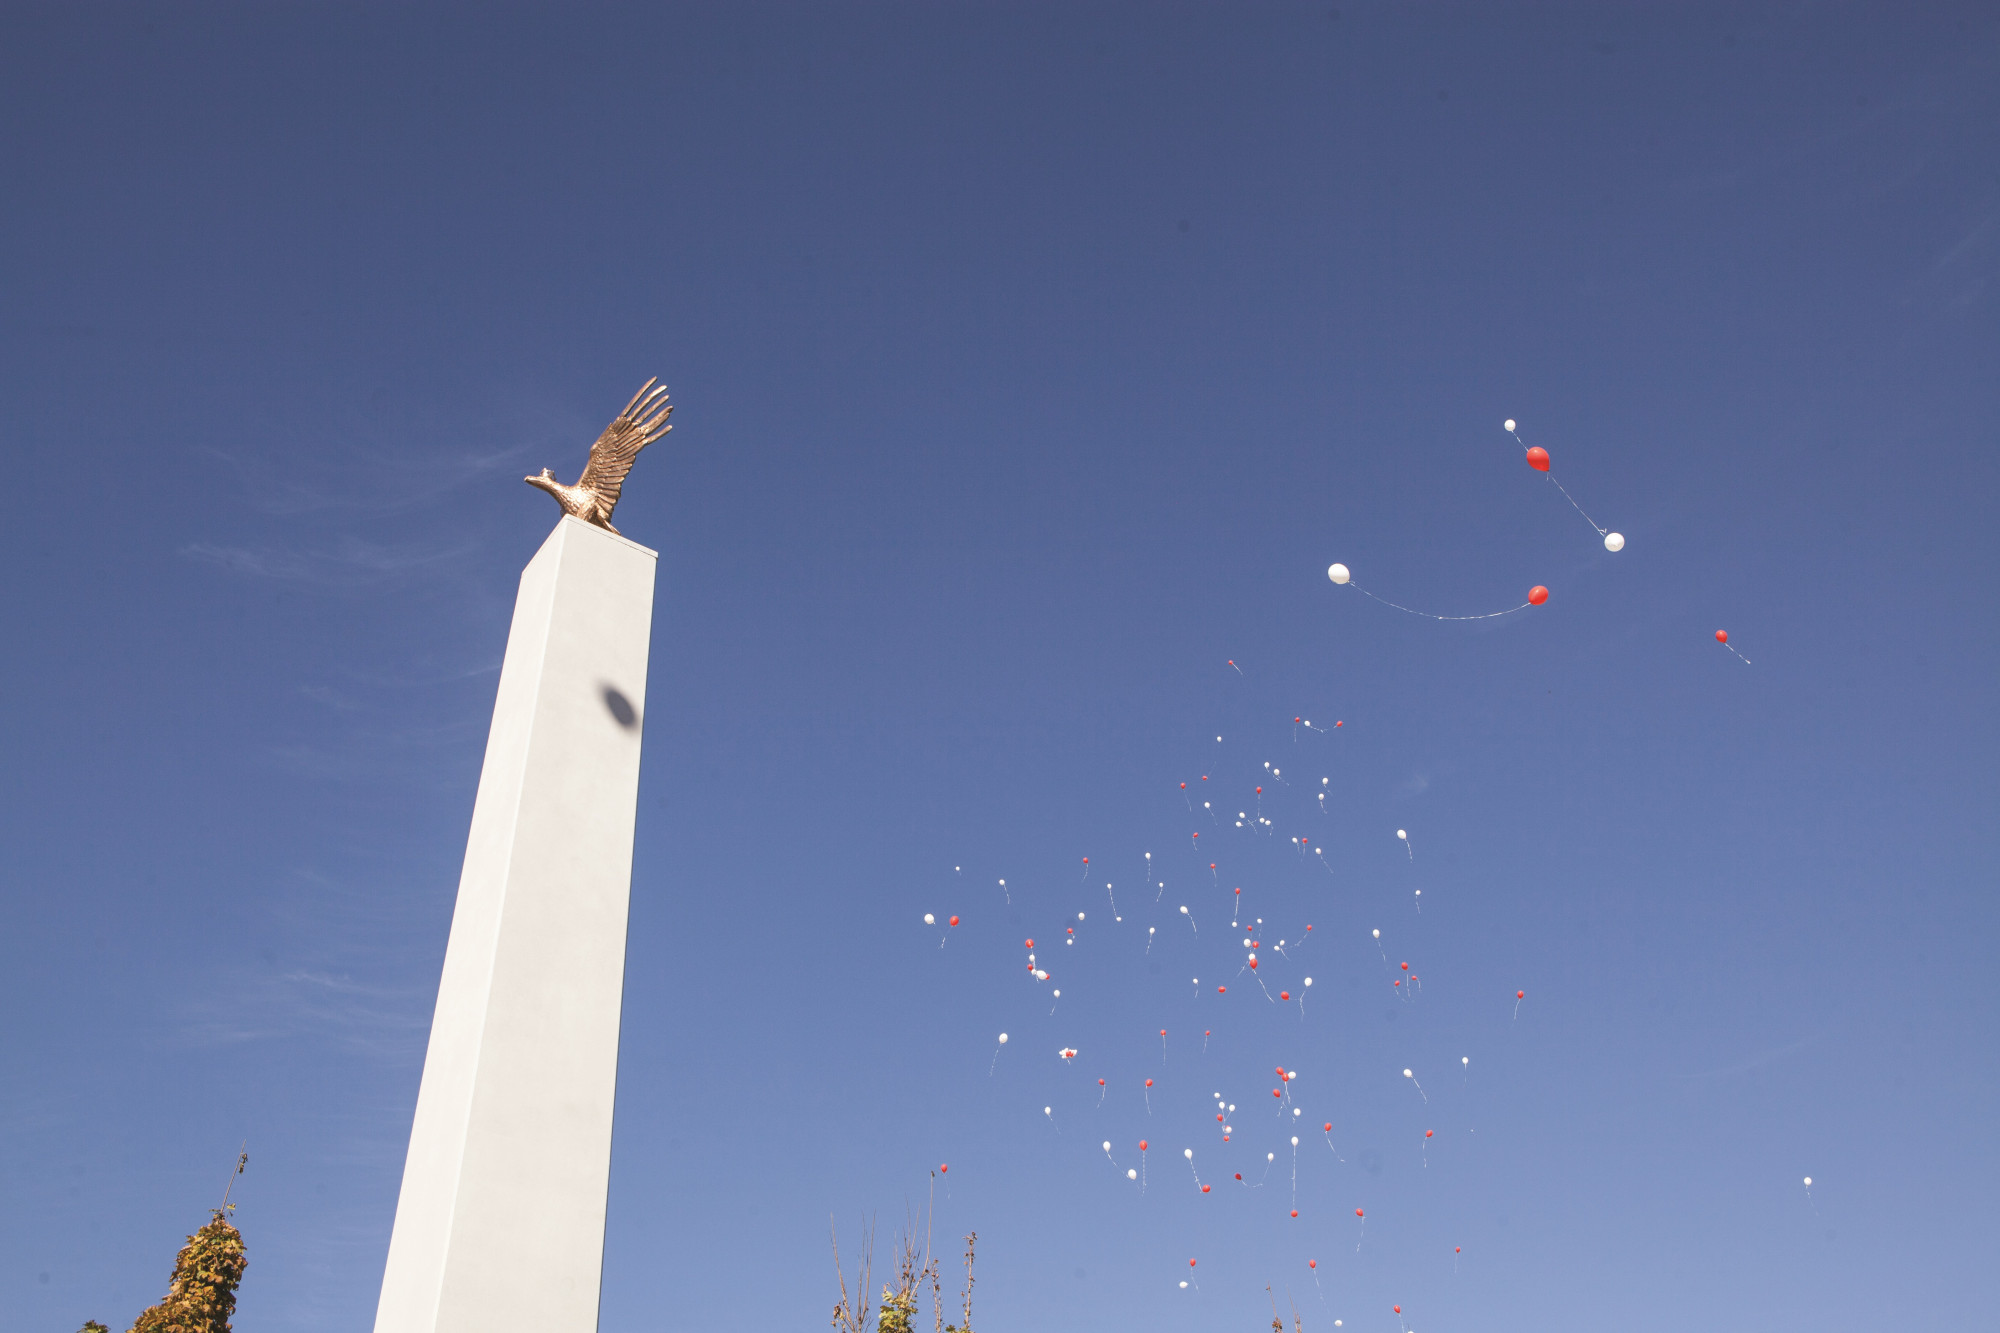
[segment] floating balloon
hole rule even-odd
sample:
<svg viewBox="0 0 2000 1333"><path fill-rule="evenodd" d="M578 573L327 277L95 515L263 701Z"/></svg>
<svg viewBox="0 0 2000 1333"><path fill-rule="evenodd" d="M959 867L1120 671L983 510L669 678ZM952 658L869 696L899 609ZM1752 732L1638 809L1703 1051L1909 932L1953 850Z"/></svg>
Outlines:
<svg viewBox="0 0 2000 1333"><path fill-rule="evenodd" d="M1623 548L1623 538L1598 525L1581 507L1550 471L1551 460L1547 451L1539 446L1525 446L1525 460L1529 466L1547 476L1581 517L1602 537L1606 538L1606 548L1614 553ZM1520 443L1520 437L1515 433L1516 423L1510 419L1502 427ZM1616 544L1611 540L1616 537Z"/></svg>
<svg viewBox="0 0 2000 1333"><path fill-rule="evenodd" d="M935 925L935 915L926 912L923 919L925 925Z"/></svg>
<svg viewBox="0 0 2000 1333"><path fill-rule="evenodd" d="M1347 566L1336 564L1329 568L1329 577L1338 585L1351 586L1368 598L1393 609L1420 617L1440 621L1472 621L1496 618L1513 613L1539 601L1531 597L1530 602L1495 612L1470 615L1440 615L1399 604L1377 595L1357 583L1352 583ZM1542 600L1546 599L1546 589L1538 588ZM1336 728L1342 724L1336 721Z"/></svg>
<svg viewBox="0 0 2000 1333"><path fill-rule="evenodd" d="M1718 629L1715 633L1716 640L1747 665L1752 664L1734 646L1729 643L1727 631Z"/></svg>
<svg viewBox="0 0 2000 1333"><path fill-rule="evenodd" d="M960 922L960 918L954 914L948 921L948 925L955 928Z"/></svg>
<svg viewBox="0 0 2000 1333"><path fill-rule="evenodd" d="M1007 1033L1003 1032L999 1034L998 1039L999 1044L1004 1045L1008 1043L1009 1037Z"/></svg>
<svg viewBox="0 0 2000 1333"><path fill-rule="evenodd" d="M1615 532L1605 534L1604 543L1606 550L1613 553L1621 551L1625 544L1625 539L1622 534Z"/></svg>
<svg viewBox="0 0 2000 1333"><path fill-rule="evenodd" d="M948 1172L948 1164L940 1164L938 1169L941 1174Z"/></svg>
<svg viewBox="0 0 2000 1333"><path fill-rule="evenodd" d="M1530 590L1528 597L1529 605L1539 606L1547 602L1549 595L1549 591L1545 586L1537 585Z"/></svg>

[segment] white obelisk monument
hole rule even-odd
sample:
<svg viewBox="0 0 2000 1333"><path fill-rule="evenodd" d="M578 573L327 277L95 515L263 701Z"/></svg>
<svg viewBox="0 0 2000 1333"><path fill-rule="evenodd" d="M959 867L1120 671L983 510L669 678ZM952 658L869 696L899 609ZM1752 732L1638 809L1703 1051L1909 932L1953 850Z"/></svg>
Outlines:
<svg viewBox="0 0 2000 1333"><path fill-rule="evenodd" d="M376 1333L593 1333L597 1325L630 884L656 552L575 517L563 517L522 574L472 819L375 1323Z"/></svg>

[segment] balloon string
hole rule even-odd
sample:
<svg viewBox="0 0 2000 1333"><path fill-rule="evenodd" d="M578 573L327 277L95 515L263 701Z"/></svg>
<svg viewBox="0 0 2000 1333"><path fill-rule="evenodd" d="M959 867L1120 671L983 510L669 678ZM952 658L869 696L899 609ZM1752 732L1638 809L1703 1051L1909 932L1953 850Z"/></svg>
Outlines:
<svg viewBox="0 0 2000 1333"><path fill-rule="evenodd" d="M1557 487L1576 510L1600 536L1608 535L1608 529L1597 525L1581 507L1553 475L1548 475L1548 479Z"/></svg>
<svg viewBox="0 0 2000 1333"><path fill-rule="evenodd" d="M1725 642L1724 646L1747 665L1753 664L1745 657L1732 645Z"/></svg>
<svg viewBox="0 0 2000 1333"><path fill-rule="evenodd" d="M1527 608L1531 604L1525 602L1520 605L1503 611L1481 615L1455 616L1441 616L1412 609L1386 600L1351 582L1347 584L1379 603L1409 614L1441 621L1471 621L1495 618Z"/></svg>

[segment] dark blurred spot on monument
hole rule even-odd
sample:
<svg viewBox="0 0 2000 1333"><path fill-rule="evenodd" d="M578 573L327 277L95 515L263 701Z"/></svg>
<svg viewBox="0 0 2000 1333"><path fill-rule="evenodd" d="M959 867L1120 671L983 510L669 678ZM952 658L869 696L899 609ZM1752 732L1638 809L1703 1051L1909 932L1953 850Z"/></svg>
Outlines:
<svg viewBox="0 0 2000 1333"><path fill-rule="evenodd" d="M630 730L636 726L637 714L632 702L621 692L614 687L606 686L603 690L603 699L608 710L621 727Z"/></svg>

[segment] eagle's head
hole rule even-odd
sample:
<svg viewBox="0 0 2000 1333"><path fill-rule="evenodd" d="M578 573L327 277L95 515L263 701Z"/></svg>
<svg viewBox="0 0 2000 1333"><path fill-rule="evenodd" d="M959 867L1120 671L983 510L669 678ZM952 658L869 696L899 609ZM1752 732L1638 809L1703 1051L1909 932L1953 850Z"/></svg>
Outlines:
<svg viewBox="0 0 2000 1333"><path fill-rule="evenodd" d="M557 485L550 469L545 467L539 474L523 478L526 483L552 492Z"/></svg>

